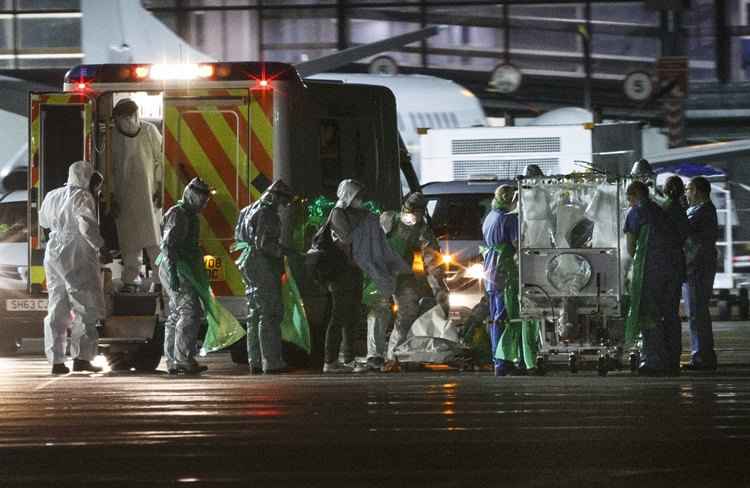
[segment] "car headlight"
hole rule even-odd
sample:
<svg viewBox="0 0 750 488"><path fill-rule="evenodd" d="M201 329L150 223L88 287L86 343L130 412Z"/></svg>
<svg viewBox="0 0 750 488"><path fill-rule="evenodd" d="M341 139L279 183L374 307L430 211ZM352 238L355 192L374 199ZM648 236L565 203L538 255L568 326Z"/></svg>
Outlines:
<svg viewBox="0 0 750 488"><path fill-rule="evenodd" d="M464 273L464 276L471 279L480 280L484 279L484 266L480 263L474 263L467 268Z"/></svg>
<svg viewBox="0 0 750 488"><path fill-rule="evenodd" d="M576 295L587 286L590 281L592 274L592 270L591 265L587 259L577 254L568 253L558 255L553 258L547 263L546 270L547 281L559 292L569 295Z"/></svg>

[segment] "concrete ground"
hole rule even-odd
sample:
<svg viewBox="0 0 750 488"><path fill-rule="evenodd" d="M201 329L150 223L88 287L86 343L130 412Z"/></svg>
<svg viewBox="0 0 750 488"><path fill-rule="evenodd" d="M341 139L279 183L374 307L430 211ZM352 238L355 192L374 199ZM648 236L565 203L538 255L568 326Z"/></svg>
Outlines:
<svg viewBox="0 0 750 488"><path fill-rule="evenodd" d="M429 372L326 376L311 371L272 376L250 376L222 353L205 359L210 368L205 376L172 378L165 374L108 373L93 375L78 373L53 378L43 357L0 358L0 486L283 486L593 486L750 486L750 323L730 322L715 324L720 369L712 374L687 373L675 378L641 378L622 370L601 378L593 370L571 375L564 367L543 377L493 377L489 373Z"/></svg>

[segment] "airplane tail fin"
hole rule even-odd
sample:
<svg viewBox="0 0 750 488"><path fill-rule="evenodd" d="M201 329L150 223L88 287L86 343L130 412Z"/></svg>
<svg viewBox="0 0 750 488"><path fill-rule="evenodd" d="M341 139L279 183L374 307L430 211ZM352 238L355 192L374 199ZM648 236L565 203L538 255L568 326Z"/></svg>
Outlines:
<svg viewBox="0 0 750 488"><path fill-rule="evenodd" d="M143 7L139 1L125 0L102 1L98 0L81 0L82 22L82 50L84 54L84 63L89 64L120 63L169 63L206 62L215 61L210 56L193 48Z"/></svg>

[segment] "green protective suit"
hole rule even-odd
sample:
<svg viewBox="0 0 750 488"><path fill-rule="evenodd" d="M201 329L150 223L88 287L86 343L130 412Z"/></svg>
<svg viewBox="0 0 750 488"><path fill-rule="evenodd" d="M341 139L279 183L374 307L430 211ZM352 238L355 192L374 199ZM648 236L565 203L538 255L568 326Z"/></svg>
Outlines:
<svg viewBox="0 0 750 488"><path fill-rule="evenodd" d="M518 269L515 258L515 250L511 244L502 244L495 247L496 255L496 266L499 273L506 278L503 290L503 295L506 313L504 329L495 352L495 358L512 363L523 361L527 369L536 368L536 360L540 345L539 336L539 320L520 320ZM488 248L481 247L483 253L487 252Z"/></svg>

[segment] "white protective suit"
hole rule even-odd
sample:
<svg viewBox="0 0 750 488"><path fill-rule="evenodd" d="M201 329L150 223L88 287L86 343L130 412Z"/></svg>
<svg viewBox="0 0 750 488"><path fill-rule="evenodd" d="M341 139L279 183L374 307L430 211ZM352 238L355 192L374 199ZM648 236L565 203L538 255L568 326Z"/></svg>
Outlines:
<svg viewBox="0 0 750 488"><path fill-rule="evenodd" d="M89 163L80 161L70 165L67 186L53 190L46 195L38 215L40 226L51 230L45 253L44 262L48 292L48 312L44 322L45 350L48 360L53 364L64 363L67 328L71 326L70 354L73 358L90 361L96 356L98 336L95 323L103 315L104 301L100 277L99 250L104 244L97 221L95 200L88 187L95 168Z"/></svg>
<svg viewBox="0 0 750 488"><path fill-rule="evenodd" d="M159 253L160 235L161 209L154 204L153 195L158 192L161 196L163 177L162 152L162 139L156 127L148 122L140 121L140 129L135 136L128 136L116 129L113 133L113 142L112 149L114 198L119 211L116 222L124 269L122 278L123 284L134 284L139 274L141 252L145 248L153 267ZM156 268L153 276L158 276Z"/></svg>

